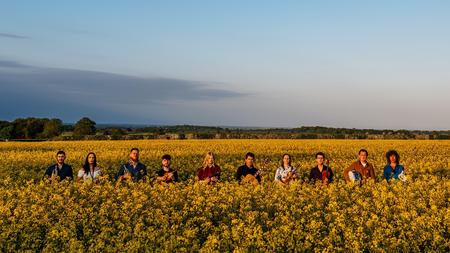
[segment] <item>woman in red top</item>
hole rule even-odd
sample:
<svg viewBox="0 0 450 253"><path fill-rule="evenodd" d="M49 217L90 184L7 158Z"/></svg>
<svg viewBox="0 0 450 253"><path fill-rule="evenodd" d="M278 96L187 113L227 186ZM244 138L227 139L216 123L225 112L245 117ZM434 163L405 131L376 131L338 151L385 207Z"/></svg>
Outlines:
<svg viewBox="0 0 450 253"><path fill-rule="evenodd" d="M209 151L206 155L202 165L197 171L197 176L198 180L207 183L215 183L219 181L220 177L221 170L219 166L215 164L215 157L213 153Z"/></svg>

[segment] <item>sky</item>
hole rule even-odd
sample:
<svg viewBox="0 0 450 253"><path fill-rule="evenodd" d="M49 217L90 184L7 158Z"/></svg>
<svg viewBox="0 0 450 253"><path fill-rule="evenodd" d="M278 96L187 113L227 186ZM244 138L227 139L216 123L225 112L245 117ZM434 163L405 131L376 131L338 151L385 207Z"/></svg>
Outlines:
<svg viewBox="0 0 450 253"><path fill-rule="evenodd" d="M95 1L17 0L0 3L0 120L13 120L20 117L38 117L59 118L66 122L75 122L86 115L98 123L137 124L188 124L218 126L296 127L303 126L319 126L357 128L446 130L450 129L450 27L450 1L425 1L274 1L259 0L237 1L196 0L134 1L99 0Z"/></svg>

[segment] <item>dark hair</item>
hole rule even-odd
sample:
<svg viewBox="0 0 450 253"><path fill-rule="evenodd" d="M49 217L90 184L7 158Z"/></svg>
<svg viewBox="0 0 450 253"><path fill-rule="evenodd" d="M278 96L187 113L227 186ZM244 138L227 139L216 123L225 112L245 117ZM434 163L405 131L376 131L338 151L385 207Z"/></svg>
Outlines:
<svg viewBox="0 0 450 253"><path fill-rule="evenodd" d="M368 151L365 149L360 149L358 153L358 156L361 152L365 152L367 156L369 155Z"/></svg>
<svg viewBox="0 0 450 253"><path fill-rule="evenodd" d="M130 151L130 153L134 151L135 149L138 153L139 151L139 149L137 148L132 148Z"/></svg>
<svg viewBox="0 0 450 253"><path fill-rule="evenodd" d="M316 158L320 155L324 158L325 158L325 154L322 152L318 152L317 154L316 152L315 158Z"/></svg>
<svg viewBox="0 0 450 253"><path fill-rule="evenodd" d="M93 154L94 156L94 168L97 167L97 161L96 154L93 152L89 152L87 156L86 157L83 167L85 173L89 173L90 171L90 167L88 159L89 155Z"/></svg>
<svg viewBox="0 0 450 253"><path fill-rule="evenodd" d="M288 154L286 153L282 155L281 166L282 167L284 168L284 161L283 160L286 155L289 157L289 164L287 165L291 166L292 159L290 154Z"/></svg>
<svg viewBox="0 0 450 253"><path fill-rule="evenodd" d="M66 155L64 151L60 150L59 150L56 155L59 156L57 155L63 154L65 156Z"/></svg>
<svg viewBox="0 0 450 253"><path fill-rule="evenodd" d="M255 155L251 152L249 152L245 155L245 159L249 158L247 157L253 157L251 158L255 159Z"/></svg>
<svg viewBox="0 0 450 253"><path fill-rule="evenodd" d="M390 164L390 156L394 155L396 159L396 164L399 164L400 160L400 157L397 151L393 150L389 150L386 154L387 164Z"/></svg>
<svg viewBox="0 0 450 253"><path fill-rule="evenodd" d="M168 154L164 154L161 159L163 160L167 159L165 160L171 160L171 156Z"/></svg>

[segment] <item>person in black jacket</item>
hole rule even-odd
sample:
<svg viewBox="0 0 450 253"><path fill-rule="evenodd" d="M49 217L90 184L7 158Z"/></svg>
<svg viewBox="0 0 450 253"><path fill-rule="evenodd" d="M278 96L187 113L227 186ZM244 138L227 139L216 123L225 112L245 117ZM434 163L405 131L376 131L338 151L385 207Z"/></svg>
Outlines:
<svg viewBox="0 0 450 253"><path fill-rule="evenodd" d="M162 166L157 172L157 182L161 182L159 183L166 182L164 183L178 182L178 172L170 166L171 164L171 156L167 154L166 154L162 156Z"/></svg>
<svg viewBox="0 0 450 253"><path fill-rule="evenodd" d="M318 180L322 181L322 183L326 185L327 184L332 182L333 180L334 174L331 168L327 165L328 163L329 162L324 162L326 157L324 153L322 152L318 152L315 157L316 158L317 166L311 169L309 180L316 182Z"/></svg>
<svg viewBox="0 0 450 253"><path fill-rule="evenodd" d="M48 167L45 173L44 177L54 180L74 179L73 178L73 171L71 166L67 164L65 164L65 161L66 155L64 151L60 150L61 151L58 151L56 155L56 159L57 163Z"/></svg>
<svg viewBox="0 0 450 253"><path fill-rule="evenodd" d="M258 182L259 184L261 181L260 170L254 167L254 164L255 156L253 153L249 152L245 155L245 164L241 166L237 169L236 176L236 181L237 179L240 183L242 179L254 183Z"/></svg>

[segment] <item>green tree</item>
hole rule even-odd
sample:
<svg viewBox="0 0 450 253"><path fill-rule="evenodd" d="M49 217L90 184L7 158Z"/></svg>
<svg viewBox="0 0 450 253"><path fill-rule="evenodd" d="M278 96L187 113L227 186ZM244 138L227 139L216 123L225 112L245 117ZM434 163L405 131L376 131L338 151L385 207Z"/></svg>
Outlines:
<svg viewBox="0 0 450 253"><path fill-rule="evenodd" d="M94 135L96 132L96 128L95 126L96 124L97 123L86 117L82 117L75 125L74 128L74 132L73 132L75 136Z"/></svg>
<svg viewBox="0 0 450 253"><path fill-rule="evenodd" d="M62 133L63 127L63 122L59 119L58 119L55 118L48 121L44 124L43 134L41 135L46 138L50 138L58 136Z"/></svg>

